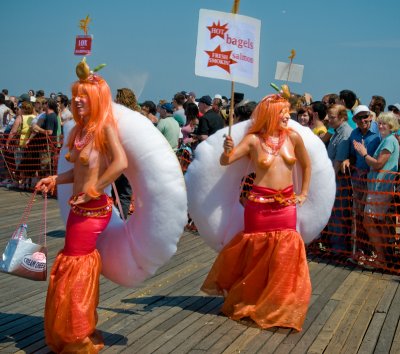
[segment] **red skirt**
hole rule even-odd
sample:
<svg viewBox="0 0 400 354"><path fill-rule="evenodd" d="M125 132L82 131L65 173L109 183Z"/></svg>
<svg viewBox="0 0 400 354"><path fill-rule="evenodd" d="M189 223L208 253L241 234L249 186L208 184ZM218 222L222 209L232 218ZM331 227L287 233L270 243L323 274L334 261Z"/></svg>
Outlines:
<svg viewBox="0 0 400 354"><path fill-rule="evenodd" d="M101 269L101 256L95 248L98 235L106 228L111 216L111 208L106 208L110 203L109 196L103 195L96 199L77 207L72 208L67 222L65 247L57 256L51 272L45 307L45 329L46 343L55 353L98 353L104 345L101 334L96 330L97 316L96 310L99 300L99 280Z"/></svg>
<svg viewBox="0 0 400 354"><path fill-rule="evenodd" d="M311 294L311 284L303 240L295 229L296 223L296 205L291 202L293 194L293 186L281 191L255 186L252 192L258 197L247 202L245 210L245 231L238 234L225 246L218 256L201 289L205 292L212 295L224 295L225 299L222 309L223 313L234 320L249 317L264 329L277 326L291 328L300 331L306 316ZM265 201L276 197L277 201Z"/></svg>

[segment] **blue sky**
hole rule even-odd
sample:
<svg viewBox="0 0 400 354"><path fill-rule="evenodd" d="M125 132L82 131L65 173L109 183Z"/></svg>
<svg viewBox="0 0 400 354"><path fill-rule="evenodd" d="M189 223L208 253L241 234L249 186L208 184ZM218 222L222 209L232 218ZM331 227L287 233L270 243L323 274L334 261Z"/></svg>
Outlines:
<svg viewBox="0 0 400 354"><path fill-rule="evenodd" d="M183 90L196 92L197 96L219 93L230 97L230 83L226 81L195 76L194 70L199 8L230 12L234 0L149 0L145 1L123 0L107 0L33 1L1 1L1 12L2 54L0 58L0 88L8 88L11 95L19 95L30 89L44 89L46 93L62 91L70 97L70 85L75 79L75 65L81 59L73 54L76 34L83 34L79 27L79 20L89 15L92 19L88 32L94 36L93 53L87 58L92 67L103 62L108 65L101 73L109 83L114 94L117 88L128 87L134 90L140 101L149 100L170 99L175 92ZM284 83L274 80L276 61L287 61L292 48L296 49L297 55L293 62L305 66L302 84L290 84L292 91L300 93L310 92L316 101L326 93L337 92L343 89L352 89L367 105L372 95L385 96L388 104L400 102L399 82L400 34L399 24L400 2L396 0L302 0L271 1L251 0L241 0L239 14L261 19L261 31L259 87L255 88L241 84L236 84L236 91L245 93L246 98L258 100L271 91L269 82Z"/></svg>

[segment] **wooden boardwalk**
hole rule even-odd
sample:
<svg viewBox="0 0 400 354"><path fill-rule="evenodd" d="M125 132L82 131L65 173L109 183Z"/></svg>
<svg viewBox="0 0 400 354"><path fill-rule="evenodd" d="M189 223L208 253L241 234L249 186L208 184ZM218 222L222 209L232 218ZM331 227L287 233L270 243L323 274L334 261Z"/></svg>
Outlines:
<svg viewBox="0 0 400 354"><path fill-rule="evenodd" d="M177 254L151 278L135 289L126 289L101 277L101 297L98 309L99 317L98 327L105 337L106 346L102 353L194 353L282 353L400 353L400 289L398 276L384 275L310 260L309 264L313 287L312 300L302 333L294 333L286 329L261 330L246 322L234 322L219 314L222 298L206 296L200 292L199 288L215 257L215 252L208 248L196 234L184 233L181 239ZM47 282L34 282L0 273L0 353L50 353L44 342L43 313ZM0 188L0 248L2 252L17 223L30 195ZM54 260L56 253L63 245L64 227L59 215L56 200L50 199L48 214L48 254L50 265ZM40 203L33 208L29 225L29 233L34 236L38 231L41 214Z"/></svg>

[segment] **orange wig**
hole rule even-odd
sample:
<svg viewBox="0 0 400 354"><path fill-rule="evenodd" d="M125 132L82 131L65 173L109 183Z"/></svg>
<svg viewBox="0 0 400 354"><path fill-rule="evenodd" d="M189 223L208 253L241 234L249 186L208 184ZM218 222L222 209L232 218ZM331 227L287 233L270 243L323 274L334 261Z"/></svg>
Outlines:
<svg viewBox="0 0 400 354"><path fill-rule="evenodd" d="M253 122L248 131L248 134L260 134L263 136L273 135L275 131L283 130L280 126L280 115L283 109L289 109L290 105L288 101L279 94L274 94L266 96L262 99L256 107L252 114L252 122Z"/></svg>
<svg viewBox="0 0 400 354"><path fill-rule="evenodd" d="M76 126L71 132L68 144L69 150L73 149L75 138L79 131L81 129L85 126L88 132L94 133L94 147L100 152L105 153L107 143L104 129L106 125L118 126L117 124L112 111L112 97L110 89L108 85L104 79L97 75L92 75L85 80L76 81L72 86L72 94L71 107ZM83 117L79 117L76 106L75 97L85 95L88 97L90 105L90 114L89 119L85 124Z"/></svg>

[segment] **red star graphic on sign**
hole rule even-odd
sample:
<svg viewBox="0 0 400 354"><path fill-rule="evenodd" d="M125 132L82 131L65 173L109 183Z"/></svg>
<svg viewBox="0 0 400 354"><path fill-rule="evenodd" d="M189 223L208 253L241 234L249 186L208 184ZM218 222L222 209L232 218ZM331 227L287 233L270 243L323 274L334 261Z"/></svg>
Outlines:
<svg viewBox="0 0 400 354"><path fill-rule="evenodd" d="M230 73L230 65L233 64L237 63L237 62L230 58L232 51L224 51L226 52L221 51L220 45L213 51L205 51L209 56L208 63L207 67L214 66L218 66L229 73Z"/></svg>
<svg viewBox="0 0 400 354"><path fill-rule="evenodd" d="M214 22L212 26L207 26L210 32L210 39L212 39L217 36L222 37L220 38L224 39L225 32L229 31L228 30L227 25L228 27L228 23L227 23L223 25L220 24L220 22L219 20L217 25L215 22Z"/></svg>

